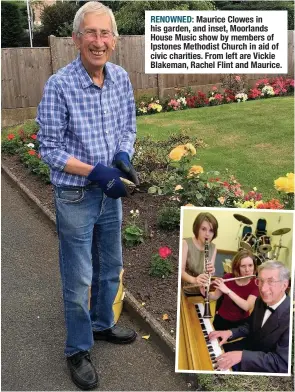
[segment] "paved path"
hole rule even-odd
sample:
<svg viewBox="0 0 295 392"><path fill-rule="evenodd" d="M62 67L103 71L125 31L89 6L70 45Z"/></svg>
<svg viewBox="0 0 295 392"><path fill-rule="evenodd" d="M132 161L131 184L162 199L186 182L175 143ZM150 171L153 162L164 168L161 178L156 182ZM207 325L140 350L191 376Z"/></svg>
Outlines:
<svg viewBox="0 0 295 392"><path fill-rule="evenodd" d="M63 348L65 335L57 253L57 237L35 209L25 201L18 191L2 175L2 342L2 390L11 391L51 391L78 390L69 378L65 360L63 356ZM143 390L176 391L188 389L183 375L174 373L174 363L163 355L161 351L153 344L152 338L147 341L140 337L146 333L124 312L121 317L122 324L131 325L137 330L139 337L134 344L125 346L114 345L104 342L96 342L91 354L93 361L97 366L100 377L100 390Z"/></svg>

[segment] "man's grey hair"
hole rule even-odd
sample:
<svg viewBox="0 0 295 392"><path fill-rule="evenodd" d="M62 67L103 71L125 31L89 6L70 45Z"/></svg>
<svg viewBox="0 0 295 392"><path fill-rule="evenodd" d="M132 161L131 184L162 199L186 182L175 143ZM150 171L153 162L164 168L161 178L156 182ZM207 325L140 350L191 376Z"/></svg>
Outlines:
<svg viewBox="0 0 295 392"><path fill-rule="evenodd" d="M118 37L118 33L117 26L114 15L111 9L108 7L99 2L94 1L90 1L83 5L77 12L74 19L73 24L73 33L78 34L81 24L84 20L85 14L90 13L102 14L106 14L110 16L112 28L112 31L116 37Z"/></svg>
<svg viewBox="0 0 295 392"><path fill-rule="evenodd" d="M278 261L268 260L260 265L258 268L258 276L260 272L265 269L272 270L278 269L279 271L279 279L282 280L289 280L290 278L290 272L289 270L282 262Z"/></svg>

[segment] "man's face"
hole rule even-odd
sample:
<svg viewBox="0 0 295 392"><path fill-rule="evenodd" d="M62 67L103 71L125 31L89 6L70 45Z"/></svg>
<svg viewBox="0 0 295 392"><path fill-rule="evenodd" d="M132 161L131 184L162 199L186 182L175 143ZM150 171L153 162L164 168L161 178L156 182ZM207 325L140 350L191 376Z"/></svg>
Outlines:
<svg viewBox="0 0 295 392"><path fill-rule="evenodd" d="M73 39L81 54L81 59L87 71L93 72L99 69L102 69L105 64L110 58L115 47L116 41L112 33L107 36L108 32L112 32L111 20L108 14L87 13L79 29L83 34L77 34L73 33ZM102 31L102 36L99 35Z"/></svg>
<svg viewBox="0 0 295 392"><path fill-rule="evenodd" d="M269 306L276 304L283 296L288 286L288 281L279 281L280 277L279 276L279 270L271 270L263 269L259 274L258 278L264 283L259 285L259 289L262 300Z"/></svg>

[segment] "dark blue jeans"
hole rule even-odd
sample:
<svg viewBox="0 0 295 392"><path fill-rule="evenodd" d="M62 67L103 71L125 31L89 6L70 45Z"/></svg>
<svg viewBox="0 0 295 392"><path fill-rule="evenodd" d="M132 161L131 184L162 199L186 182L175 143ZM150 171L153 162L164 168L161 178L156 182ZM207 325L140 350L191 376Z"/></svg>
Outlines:
<svg viewBox="0 0 295 392"><path fill-rule="evenodd" d="M81 351L89 350L93 345L93 330L99 331L112 327L114 323L113 304L120 282L119 276L122 269L122 252L121 239L122 207L120 198L116 200L106 197L98 186L91 186L87 187L55 187L55 197L57 228L59 240L59 251L60 267L63 291L65 318L67 333L65 355L69 356ZM89 286L91 286L91 310L88 309L88 294Z"/></svg>

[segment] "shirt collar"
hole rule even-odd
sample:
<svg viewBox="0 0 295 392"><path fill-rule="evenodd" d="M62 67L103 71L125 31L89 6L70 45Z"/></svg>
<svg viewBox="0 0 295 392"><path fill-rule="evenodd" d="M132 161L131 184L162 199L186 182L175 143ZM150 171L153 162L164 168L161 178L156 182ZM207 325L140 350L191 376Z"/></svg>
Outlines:
<svg viewBox="0 0 295 392"><path fill-rule="evenodd" d="M286 298L286 294L285 293L283 297L282 297L280 301L273 305L269 306L270 307L275 310L285 299Z"/></svg>
<svg viewBox="0 0 295 392"><path fill-rule="evenodd" d="M93 84L94 84L91 78L85 68L81 60L80 54L75 61L75 67L77 71L78 76L81 82L83 88L86 88ZM104 67L105 75L104 84L113 84L114 82L114 77L113 77L111 68L109 63L107 62Z"/></svg>

